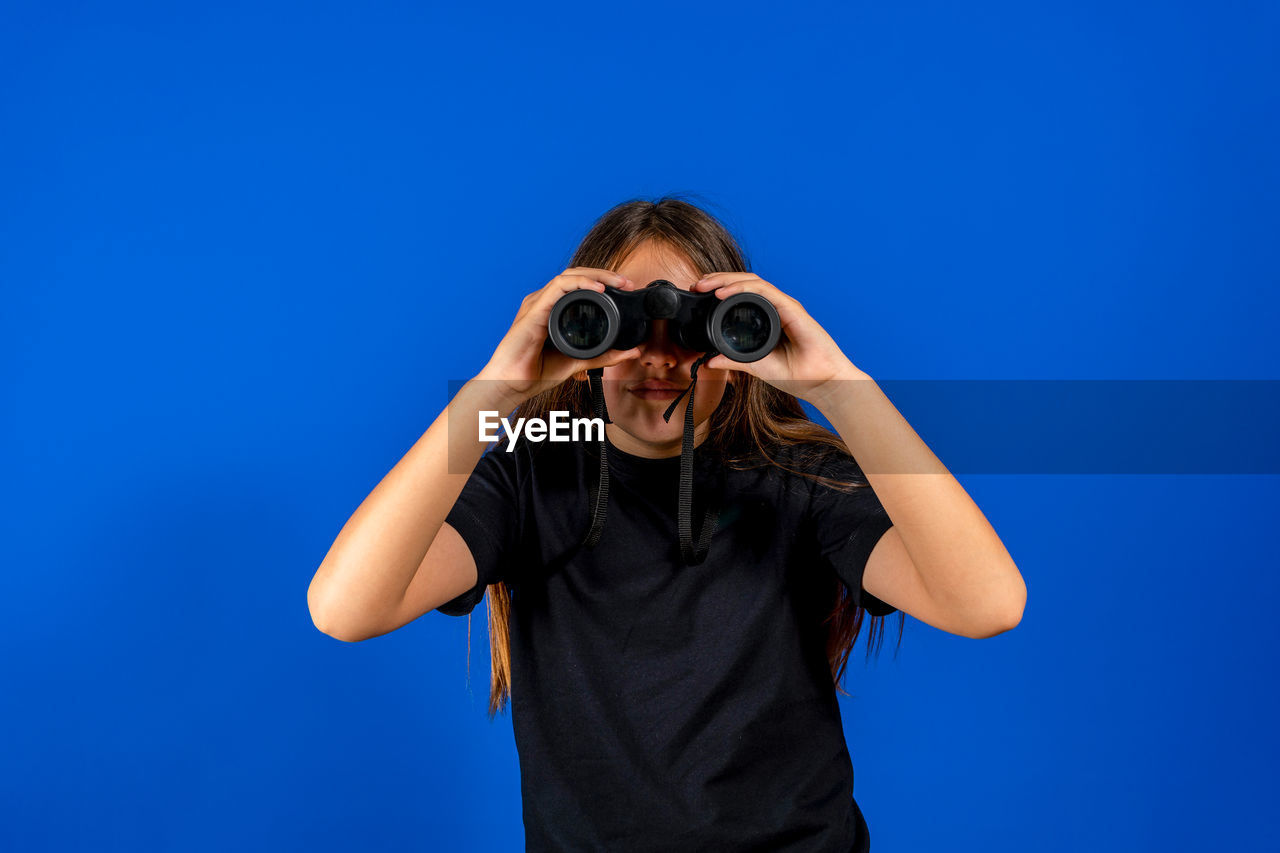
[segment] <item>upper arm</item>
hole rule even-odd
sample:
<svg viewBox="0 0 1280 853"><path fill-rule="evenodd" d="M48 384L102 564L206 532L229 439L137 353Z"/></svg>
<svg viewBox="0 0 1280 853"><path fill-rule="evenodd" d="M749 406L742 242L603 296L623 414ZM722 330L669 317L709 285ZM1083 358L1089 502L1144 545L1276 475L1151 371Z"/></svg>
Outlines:
<svg viewBox="0 0 1280 853"><path fill-rule="evenodd" d="M389 632L412 621L474 588L478 580L477 565L468 545L455 528L446 521L442 525L434 540L416 571L401 601L393 612L383 633Z"/></svg>
<svg viewBox="0 0 1280 853"><path fill-rule="evenodd" d="M952 613L937 605L929 594L917 569L896 527L890 527L879 539L868 558L863 577L863 587L867 592L904 612L938 629L962 636L972 636L965 625L958 621Z"/></svg>

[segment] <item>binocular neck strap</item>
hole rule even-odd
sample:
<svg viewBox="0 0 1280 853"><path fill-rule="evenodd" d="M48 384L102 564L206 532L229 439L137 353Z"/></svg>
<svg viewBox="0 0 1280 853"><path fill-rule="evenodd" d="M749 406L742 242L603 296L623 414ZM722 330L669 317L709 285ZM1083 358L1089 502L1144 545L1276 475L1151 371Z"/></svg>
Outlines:
<svg viewBox="0 0 1280 853"><path fill-rule="evenodd" d="M595 488L588 482L590 504L592 508L592 522L586 538L583 543L584 547L594 548L600 538L606 517L609 479L605 440L602 434L599 444L599 469ZM587 373L594 416L601 419L605 423L611 423L607 411L602 386L602 376L604 367L588 369Z"/></svg>
<svg viewBox="0 0 1280 853"><path fill-rule="evenodd" d="M694 437L694 395L699 367L719 353L709 350L692 365L690 384L672 403L662 417L668 422L675 408L687 392L689 397L684 420L680 472L678 525L682 557L686 565L698 565L704 560L709 550L710 539L717 523L719 510L713 495L705 510L696 548L693 544L692 519L693 443ZM592 549L598 542L606 519L609 478L605 441L603 437L599 443L600 468L594 489L589 482L589 501L592 507L592 524L583 545ZM611 424L605 404L602 383L603 367L587 370L594 415Z"/></svg>
<svg viewBox="0 0 1280 853"><path fill-rule="evenodd" d="M720 353L713 350L706 353L691 365L691 383L672 403L663 415L665 422L669 420L680 400L688 393L689 397L685 412L680 469L679 503L678 524L682 555L686 565L697 565L703 562L709 550L709 542L717 521L719 509L713 494L704 511L704 515L696 548L693 544L692 517L693 444L694 438L694 397L699 367Z"/></svg>

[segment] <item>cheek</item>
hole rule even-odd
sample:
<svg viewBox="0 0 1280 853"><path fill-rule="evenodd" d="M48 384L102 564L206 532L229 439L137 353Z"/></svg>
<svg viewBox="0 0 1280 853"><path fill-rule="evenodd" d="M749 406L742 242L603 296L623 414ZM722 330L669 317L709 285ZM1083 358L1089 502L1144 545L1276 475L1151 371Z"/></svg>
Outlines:
<svg viewBox="0 0 1280 853"><path fill-rule="evenodd" d="M727 386L726 380L704 383L701 379L696 387L697 400L695 406L696 411L709 413L715 410L724 399Z"/></svg>
<svg viewBox="0 0 1280 853"><path fill-rule="evenodd" d="M602 374L603 387L607 396L617 396L622 394L624 386L633 380L630 374L623 368L619 366L611 366L605 368Z"/></svg>
<svg viewBox="0 0 1280 853"><path fill-rule="evenodd" d="M631 396L625 389L633 379L618 377L611 377L606 369L603 379L603 389L606 405L616 408L620 405L629 402Z"/></svg>

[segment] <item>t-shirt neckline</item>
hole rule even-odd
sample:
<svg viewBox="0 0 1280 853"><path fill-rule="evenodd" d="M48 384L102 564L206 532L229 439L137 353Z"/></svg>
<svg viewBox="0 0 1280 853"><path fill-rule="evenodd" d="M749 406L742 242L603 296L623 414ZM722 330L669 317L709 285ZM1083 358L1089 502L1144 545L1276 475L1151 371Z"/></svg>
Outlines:
<svg viewBox="0 0 1280 853"><path fill-rule="evenodd" d="M608 458L611 464L623 470L643 473L647 472L660 473L671 471L679 472L681 454L665 457L642 457L619 449L609 438L606 431L605 438ZM712 452L707 439L692 449L694 466L694 470L700 470L709 463Z"/></svg>

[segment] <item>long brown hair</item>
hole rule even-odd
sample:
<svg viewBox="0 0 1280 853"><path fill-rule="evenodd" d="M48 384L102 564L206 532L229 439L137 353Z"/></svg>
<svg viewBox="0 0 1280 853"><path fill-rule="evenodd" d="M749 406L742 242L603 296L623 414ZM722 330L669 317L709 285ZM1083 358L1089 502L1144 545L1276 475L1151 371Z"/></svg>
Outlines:
<svg viewBox="0 0 1280 853"><path fill-rule="evenodd" d="M706 448L722 452L729 467L755 467L761 459L844 492L870 486L866 481L839 481L809 473L810 462L833 453L852 458L847 447L837 434L811 421L797 398L739 370L710 419ZM615 206L598 219L581 242L566 267L613 269L641 244L652 239L685 258L698 273L750 271L744 252L722 223L701 208L674 196L665 196L655 201L633 199ZM836 689L848 696L841 683L865 616L872 617L867 642L869 658L873 646L878 654L884 632L884 617L876 617L857 604L844 583L832 576L829 614L823 621L827 629L826 653ZM504 708L510 695L510 656L509 625L511 594L506 584L496 583L486 589L491 656L490 718ZM589 417L593 414L586 382L576 377L523 402L515 410L514 417L545 418L551 410L567 410L576 416ZM793 470L774 457L777 451L789 445L799 466ZM897 641L900 647L905 617L900 613ZM468 617L468 660L470 629L470 613Z"/></svg>

